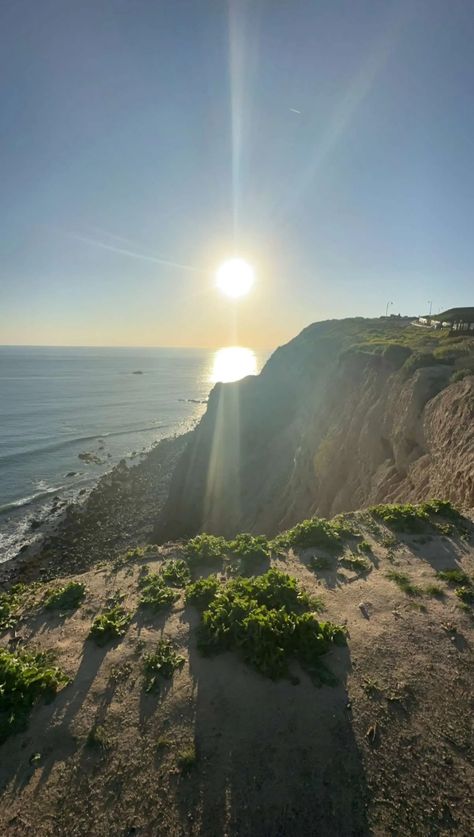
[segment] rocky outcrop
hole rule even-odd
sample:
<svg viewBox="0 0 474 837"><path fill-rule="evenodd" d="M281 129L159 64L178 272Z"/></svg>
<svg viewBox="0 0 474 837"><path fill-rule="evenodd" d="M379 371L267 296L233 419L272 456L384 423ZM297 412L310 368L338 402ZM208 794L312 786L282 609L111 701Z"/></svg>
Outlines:
<svg viewBox="0 0 474 837"><path fill-rule="evenodd" d="M453 366L433 359L410 365L412 350L406 345L389 344L381 351L367 350L356 335L368 327L365 319L316 323L273 354L260 375L231 384L217 384L210 396L207 410L191 438L173 476L169 498L155 530L155 538L160 541L206 531L228 536L243 530L272 534L312 514L329 515L387 501L414 501L440 495L466 507L474 506L474 376L452 383ZM411 328L404 322L398 328Z"/></svg>

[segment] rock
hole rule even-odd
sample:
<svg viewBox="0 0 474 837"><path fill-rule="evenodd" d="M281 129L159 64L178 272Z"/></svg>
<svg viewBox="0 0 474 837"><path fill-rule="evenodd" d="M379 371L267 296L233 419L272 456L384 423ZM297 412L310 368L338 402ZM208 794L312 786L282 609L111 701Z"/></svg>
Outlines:
<svg viewBox="0 0 474 837"><path fill-rule="evenodd" d="M368 607L369 607L367 603L361 602L358 606L362 614L366 619L370 619L370 615Z"/></svg>
<svg viewBox="0 0 474 837"><path fill-rule="evenodd" d="M34 531L34 530L38 529L41 525L41 521L38 520L34 518L31 522L30 525L30 529Z"/></svg>
<svg viewBox="0 0 474 837"><path fill-rule="evenodd" d="M137 371L133 371L132 374L136 375L140 375L144 374L143 371L139 370L135 370Z"/></svg>
<svg viewBox="0 0 474 837"><path fill-rule="evenodd" d="M103 460L96 454L91 452L82 452L78 454L78 458L85 462L92 464L103 464L104 460Z"/></svg>
<svg viewBox="0 0 474 837"><path fill-rule="evenodd" d="M74 471L69 471L71 472L66 473L65 477L68 478L76 476L78 472Z"/></svg>

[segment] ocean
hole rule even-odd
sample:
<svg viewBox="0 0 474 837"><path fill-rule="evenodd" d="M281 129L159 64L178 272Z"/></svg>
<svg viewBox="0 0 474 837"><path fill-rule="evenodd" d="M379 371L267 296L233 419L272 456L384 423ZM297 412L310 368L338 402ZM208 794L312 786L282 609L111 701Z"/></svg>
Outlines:
<svg viewBox="0 0 474 837"><path fill-rule="evenodd" d="M61 501L71 501L89 491L101 476L123 458L132 462L162 438L192 429L204 411L210 390L217 380L232 380L260 370L269 353L235 348L221 350L149 348L5 347L0 347L0 563L16 555L22 546L38 538L37 522L55 514Z"/></svg>

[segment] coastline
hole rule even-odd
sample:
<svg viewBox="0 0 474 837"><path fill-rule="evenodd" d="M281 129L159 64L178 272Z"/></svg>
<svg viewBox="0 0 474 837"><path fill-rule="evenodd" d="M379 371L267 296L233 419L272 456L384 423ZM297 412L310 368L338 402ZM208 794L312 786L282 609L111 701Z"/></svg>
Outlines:
<svg viewBox="0 0 474 837"><path fill-rule="evenodd" d="M167 497L169 484L175 465L185 446L192 430L182 434L164 438L143 455L139 462L122 459L113 469L102 476L86 497L76 499L64 507L63 511L50 522L46 521L37 540L10 559L0 564L0 584L39 579L48 580L68 572L82 572L100 561L110 560L126 549L147 542L151 538L156 519Z"/></svg>

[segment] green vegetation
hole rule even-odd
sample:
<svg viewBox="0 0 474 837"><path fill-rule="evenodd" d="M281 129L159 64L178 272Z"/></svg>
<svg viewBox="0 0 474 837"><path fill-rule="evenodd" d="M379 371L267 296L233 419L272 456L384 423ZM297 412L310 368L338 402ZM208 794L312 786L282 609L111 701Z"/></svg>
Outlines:
<svg viewBox="0 0 474 837"><path fill-rule="evenodd" d="M436 574L438 578L447 582L450 584L457 585L455 584L470 586L471 581L468 575L463 571L457 568L452 569L447 569L437 572Z"/></svg>
<svg viewBox="0 0 474 837"><path fill-rule="evenodd" d="M220 581L216 575L211 575L206 578L202 578L191 584L186 588L185 597L186 604L193 604L198 610L203 611L208 607L221 585Z"/></svg>
<svg viewBox="0 0 474 837"><path fill-rule="evenodd" d="M181 667L185 663L185 658L175 652L171 643L168 640L160 639L157 644L156 651L145 655L144 660L145 684L145 691L148 692L156 691L159 687L161 678L171 678L175 670Z"/></svg>
<svg viewBox="0 0 474 837"><path fill-rule="evenodd" d="M386 574L387 578L397 584L403 592L410 596L416 597L422 595L422 592L420 588L412 583L410 579L406 574L393 570L389 570Z"/></svg>
<svg viewBox="0 0 474 837"><path fill-rule="evenodd" d="M228 549L228 545L226 541L223 537L206 534L200 534L189 540L185 546L185 556L190 564L214 563L223 559L227 553Z"/></svg>
<svg viewBox="0 0 474 837"><path fill-rule="evenodd" d="M462 380L466 377L474 374L474 369L470 368L462 368L453 373L451 377L451 382L454 383Z"/></svg>
<svg viewBox="0 0 474 837"><path fill-rule="evenodd" d="M28 585L21 583L12 586L9 591L0 594L0 632L13 628L18 618L20 609L24 607L32 593L36 590L38 585L35 583Z"/></svg>
<svg viewBox="0 0 474 837"><path fill-rule="evenodd" d="M314 611L315 605L319 604L299 588L295 579L274 569L270 570L263 575L251 578L237 578L222 586L214 596L203 614L197 644L204 654L230 650L240 653L244 661L265 675L274 678L287 675L290 658L297 658L309 671L317 666L318 657L329 649L332 642L341 643L346 642L344 629L331 623L318 620Z"/></svg>
<svg viewBox="0 0 474 837"><path fill-rule="evenodd" d="M443 598L445 594L443 588L439 585L433 584L429 584L425 589L425 593L435 598L439 598L439 599Z"/></svg>
<svg viewBox="0 0 474 837"><path fill-rule="evenodd" d="M161 574L166 583L171 586L183 588L190 582L191 578L189 568L185 560L180 559L166 561L161 570Z"/></svg>
<svg viewBox="0 0 474 837"><path fill-rule="evenodd" d="M458 587L455 591L455 595L460 599L462 603L466 605L470 605L474 604L474 589L470 586L465 585Z"/></svg>
<svg viewBox="0 0 474 837"><path fill-rule="evenodd" d="M273 542L276 546L285 548L296 547L306 548L310 547L327 549L329 551L339 551L342 547L342 538L350 536L353 534L351 529L343 522L339 520L329 521L323 518L313 517L297 524L292 528L276 536Z"/></svg>
<svg viewBox="0 0 474 837"><path fill-rule="evenodd" d="M332 568L332 564L330 560L323 556L311 556L308 562L310 569L316 572L320 571L329 570Z"/></svg>
<svg viewBox="0 0 474 837"><path fill-rule="evenodd" d="M372 552L372 547L370 543L366 540L362 540L358 545L358 547L357 547L359 551L367 554Z"/></svg>
<svg viewBox="0 0 474 837"><path fill-rule="evenodd" d="M110 746L110 742L104 726L101 724L97 724L92 727L87 735L86 746L91 749L103 751L107 750Z"/></svg>
<svg viewBox="0 0 474 837"><path fill-rule="evenodd" d="M340 561L341 564L349 569L361 574L370 572L372 570L372 566L370 562L364 557L351 554L345 554Z"/></svg>
<svg viewBox="0 0 474 837"><path fill-rule="evenodd" d="M44 603L46 609L51 610L67 611L76 609L80 605L84 598L86 593L86 589L85 585L79 582L70 582L54 590L47 592Z"/></svg>
<svg viewBox="0 0 474 837"><path fill-rule="evenodd" d="M178 766L183 774L190 772L195 766L197 761L197 754L194 745L192 745L187 748L181 751L178 755L177 762Z"/></svg>
<svg viewBox="0 0 474 837"><path fill-rule="evenodd" d="M146 573L139 582L141 589L141 593L139 601L140 606L156 610L170 605L178 598L178 594L167 586L162 574L154 573Z"/></svg>
<svg viewBox="0 0 474 837"><path fill-rule="evenodd" d="M39 697L52 698L58 690L69 682L69 678L57 667L53 665L50 654L42 653L35 653L23 651L12 652L0 648L0 742L4 741L10 734L25 728L31 709Z"/></svg>
<svg viewBox="0 0 474 837"><path fill-rule="evenodd" d="M418 532L423 531L432 522L431 517L441 516L456 521L461 519L461 515L449 501L435 499L418 504L381 504L371 507L369 510L372 515L382 520L389 527L397 531Z"/></svg>
<svg viewBox="0 0 474 837"><path fill-rule="evenodd" d="M101 646L115 639L124 635L131 620L131 614L126 611L121 605L117 604L96 617L94 620L89 633L89 637L93 639L97 644Z"/></svg>
<svg viewBox="0 0 474 837"><path fill-rule="evenodd" d="M271 552L271 546L266 536L262 535L254 536L248 533L241 533L228 543L228 551L235 557L240 559L241 563L241 569L246 572L252 571L253 566L259 561L267 560L270 556Z"/></svg>

